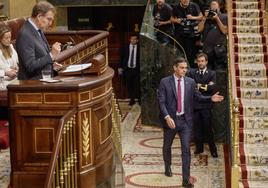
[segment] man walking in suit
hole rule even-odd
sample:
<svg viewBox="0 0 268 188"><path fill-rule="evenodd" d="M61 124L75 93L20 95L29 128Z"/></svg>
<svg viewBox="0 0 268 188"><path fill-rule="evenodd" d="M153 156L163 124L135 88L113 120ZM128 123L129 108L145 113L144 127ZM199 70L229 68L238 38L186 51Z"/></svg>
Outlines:
<svg viewBox="0 0 268 188"><path fill-rule="evenodd" d="M160 109L160 120L163 126L164 130L163 157L165 165L165 176L172 176L172 172L170 167L171 163L171 147L175 136L178 132L180 139L181 143L182 159L182 165L183 187L194 187L193 182L190 178L190 160L191 162L190 144L193 122L193 110L194 100L203 101L208 101L219 102L223 100L223 96L218 95L218 92L212 96L203 96L197 89L196 84L194 80L190 78L185 76L187 69L187 63L184 58L180 58L175 60L173 66L174 74L166 77L161 80L159 87L158 93L158 97Z"/></svg>
<svg viewBox="0 0 268 188"><path fill-rule="evenodd" d="M139 99L138 100L140 104L140 56L138 40L138 36L134 34L130 36L130 44L127 45L122 49L121 54L121 58L120 67L118 70L119 74L123 73L126 80L126 82L128 93L130 100L129 105L131 105L135 104L135 99Z"/></svg>
<svg viewBox="0 0 268 188"><path fill-rule="evenodd" d="M200 102L202 101L195 101L194 106L194 127L195 143L196 147L195 154L203 153L204 149L204 142L207 138L208 143L212 157L216 158L218 157L217 150L216 146L214 142L214 135L212 127L211 119L211 115L212 101L205 102L207 101ZM201 53L197 55L197 61L198 69L192 69L189 74L189 77L193 78L197 84L198 90L205 96L211 96L214 92L216 81L216 74L213 70L207 69L208 58L205 53Z"/></svg>
<svg viewBox="0 0 268 188"><path fill-rule="evenodd" d="M41 70L46 69L53 69L57 71L62 66L54 62L55 57L60 53L60 47L61 43L57 42L52 45L51 50L45 36L43 32L45 30L51 26L54 19L55 11L55 7L49 3L45 1L40 1L33 7L31 16L24 24L18 34L16 41L16 46L19 59L19 66L18 79L22 80L31 79L38 79L42 78Z"/></svg>

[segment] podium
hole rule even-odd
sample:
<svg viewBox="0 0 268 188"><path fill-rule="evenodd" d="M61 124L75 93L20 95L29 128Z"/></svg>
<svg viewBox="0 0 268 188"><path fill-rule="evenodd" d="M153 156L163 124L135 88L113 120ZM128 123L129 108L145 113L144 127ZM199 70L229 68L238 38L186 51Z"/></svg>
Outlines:
<svg viewBox="0 0 268 188"><path fill-rule="evenodd" d="M112 78L115 72L107 66L107 70L102 75L79 76L68 77L60 76L56 78L63 81L56 83L47 83L34 80L17 81L8 86L10 117L11 164L12 169L10 186L13 188L31 188L44 187L45 180L47 175L50 160L60 120L69 110L76 109L75 125L76 133L75 137L77 153L77 180L79 188L92 188L108 180L114 170L113 157L114 150L111 135L112 127L111 106L112 84ZM90 121L85 127L84 121Z"/></svg>
<svg viewBox="0 0 268 188"><path fill-rule="evenodd" d="M56 61L64 66L87 63L92 63L92 66L85 72L78 72L69 76L60 73L55 79L62 81L55 83L40 82L39 80L17 80L8 85L8 100L10 123L11 178L10 183L11 188L69 187L86 188L94 188L108 181L112 175L114 168L114 149L111 136L112 130L112 80L114 72L108 65L108 31L57 31L45 33L49 43L52 44L57 41L63 44L73 41L74 45L72 48L62 51L56 59Z"/></svg>

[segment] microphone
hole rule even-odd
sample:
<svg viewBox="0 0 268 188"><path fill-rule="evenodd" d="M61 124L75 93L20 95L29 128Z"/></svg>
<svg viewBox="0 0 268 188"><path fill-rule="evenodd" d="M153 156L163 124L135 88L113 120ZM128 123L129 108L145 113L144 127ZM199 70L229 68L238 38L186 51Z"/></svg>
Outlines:
<svg viewBox="0 0 268 188"><path fill-rule="evenodd" d="M79 50L74 39L72 39L74 38L69 35L68 37L72 42L73 43L76 50L76 54L75 63L78 63L79 57ZM81 70L81 76L83 77L84 76L83 71L83 69L82 62L80 63L81 67L80 66Z"/></svg>

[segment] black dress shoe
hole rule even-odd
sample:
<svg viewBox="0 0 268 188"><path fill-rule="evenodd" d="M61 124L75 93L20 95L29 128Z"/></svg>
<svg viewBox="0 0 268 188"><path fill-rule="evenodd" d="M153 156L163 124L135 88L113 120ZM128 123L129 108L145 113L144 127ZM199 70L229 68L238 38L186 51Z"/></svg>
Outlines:
<svg viewBox="0 0 268 188"><path fill-rule="evenodd" d="M212 157L214 158L218 158L218 156L217 151L212 151L214 152L211 152Z"/></svg>
<svg viewBox="0 0 268 188"><path fill-rule="evenodd" d="M165 175L168 177L172 177L172 172L170 167L165 167Z"/></svg>
<svg viewBox="0 0 268 188"><path fill-rule="evenodd" d="M194 186L194 184L193 184L188 181L189 182L183 182L182 186L188 188L193 188Z"/></svg>

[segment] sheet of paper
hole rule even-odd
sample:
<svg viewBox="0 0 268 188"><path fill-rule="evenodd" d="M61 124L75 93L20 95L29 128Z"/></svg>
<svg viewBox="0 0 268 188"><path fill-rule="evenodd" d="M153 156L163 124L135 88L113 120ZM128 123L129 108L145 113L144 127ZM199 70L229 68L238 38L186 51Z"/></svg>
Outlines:
<svg viewBox="0 0 268 188"><path fill-rule="evenodd" d="M63 73L74 72L84 70L88 68L93 64L91 63L87 63L85 64L81 64L71 65L67 67L63 72L62 70Z"/></svg>

